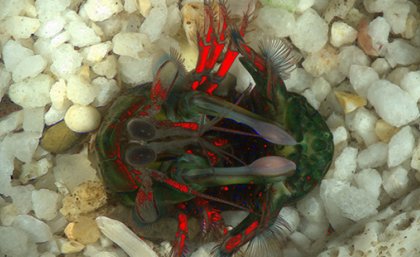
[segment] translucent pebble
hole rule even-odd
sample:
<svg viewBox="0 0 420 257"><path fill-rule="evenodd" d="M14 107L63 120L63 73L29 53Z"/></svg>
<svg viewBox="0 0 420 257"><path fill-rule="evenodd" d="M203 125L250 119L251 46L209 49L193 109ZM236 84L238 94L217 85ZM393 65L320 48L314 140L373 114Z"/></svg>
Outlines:
<svg viewBox="0 0 420 257"><path fill-rule="evenodd" d="M374 82L380 79L376 71L372 68L355 64L350 66L349 75L350 82L355 91L361 96L366 97L369 86Z"/></svg>
<svg viewBox="0 0 420 257"><path fill-rule="evenodd" d="M387 74L390 70L391 68L389 64L386 60L385 58L377 58L371 65L371 66L378 74L382 76L383 75Z"/></svg>
<svg viewBox="0 0 420 257"><path fill-rule="evenodd" d="M19 42L12 40L8 40L3 46L2 53L2 57L5 67L7 71L12 72L19 63L26 58L31 56L34 54L32 50L22 46Z"/></svg>
<svg viewBox="0 0 420 257"><path fill-rule="evenodd" d="M416 102L418 102L420 98L420 70L416 70L418 71L412 71L405 74L400 83L402 88L406 91L413 97Z"/></svg>
<svg viewBox="0 0 420 257"><path fill-rule="evenodd" d="M311 194L309 194L299 201L298 201L297 205L297 209L307 220L311 221L311 223L319 222L323 222L326 220L325 217L325 213L323 205L321 200L319 196L315 196Z"/></svg>
<svg viewBox="0 0 420 257"><path fill-rule="evenodd" d="M53 18L42 23L41 24L40 28L37 30L35 34L39 37L44 38L50 38L54 36L64 29L65 22L66 22L64 18L60 16L58 16Z"/></svg>
<svg viewBox="0 0 420 257"><path fill-rule="evenodd" d="M12 227L8 227L0 226L0 246L1 252L7 256L15 256L20 257L27 256L27 254L30 242L26 233L20 229Z"/></svg>
<svg viewBox="0 0 420 257"><path fill-rule="evenodd" d="M367 11L371 13L377 13L382 12L391 5L394 1L395 0L363 0L363 3Z"/></svg>
<svg viewBox="0 0 420 257"><path fill-rule="evenodd" d="M112 44L110 41L106 41L108 42L105 42L93 45L88 47L83 50L84 55L86 60L90 62L100 62L107 54L111 49L112 48Z"/></svg>
<svg viewBox="0 0 420 257"><path fill-rule="evenodd" d="M151 56L144 58L140 59L136 59L131 57L125 56L120 56L118 59L118 68L121 73L121 77L124 82L134 84L140 84L151 81L153 79L152 72L152 68L153 60Z"/></svg>
<svg viewBox="0 0 420 257"><path fill-rule="evenodd" d="M290 36L293 43L300 49L307 52L316 52L320 50L324 46L328 40L328 26L326 22L319 16L317 12L312 9L307 9L301 16L297 18L296 25L293 32Z"/></svg>
<svg viewBox="0 0 420 257"><path fill-rule="evenodd" d="M29 215L18 215L13 222L12 226L23 230L27 232L30 239L35 242L38 243L46 242L50 240L52 238L52 234L48 225L45 223Z"/></svg>
<svg viewBox="0 0 420 257"><path fill-rule="evenodd" d="M415 139L412 130L410 126L406 126L403 128L392 137L389 143L388 152L388 167L393 167L397 166L412 156L412 153L414 149Z"/></svg>
<svg viewBox="0 0 420 257"><path fill-rule="evenodd" d="M379 16L370 22L368 26L368 35L371 37L372 43L373 48L379 53L383 53L385 47L388 43L388 39L389 35L391 29L389 24L388 23L383 17Z"/></svg>
<svg viewBox="0 0 420 257"><path fill-rule="evenodd" d="M42 158L42 159L28 163L23 164L22 167L22 171L20 175L19 180L24 184L28 183L29 181L37 178L42 176L46 174L52 166L51 162L46 159L47 158ZM39 218L41 217L36 216Z"/></svg>
<svg viewBox="0 0 420 257"><path fill-rule="evenodd" d="M97 88L93 85L87 80L84 77L76 75L73 75L68 78L67 83L67 98L73 102L74 103L82 105L87 105L93 102L97 93Z"/></svg>
<svg viewBox="0 0 420 257"><path fill-rule="evenodd" d="M88 17L93 21L102 21L107 19L111 17L111 16L120 12L123 10L123 6L120 0L87 0L83 6L85 10Z"/></svg>
<svg viewBox="0 0 420 257"><path fill-rule="evenodd" d="M406 27L407 20L408 14L410 10L410 5L406 2L394 2L394 3L384 10L383 16L391 26L393 34L398 34L404 32Z"/></svg>
<svg viewBox="0 0 420 257"><path fill-rule="evenodd" d="M46 125L49 126L54 124L58 122L63 119L67 110L68 109L58 110L52 106L48 110L45 114L44 118L45 122Z"/></svg>
<svg viewBox="0 0 420 257"><path fill-rule="evenodd" d="M112 40L113 46L113 53L124 56L128 56L133 58L140 59L144 50L145 44L149 42L147 35L141 33L127 32L120 32L114 36Z"/></svg>
<svg viewBox="0 0 420 257"><path fill-rule="evenodd" d="M11 76L10 72L6 71L6 70L4 67L4 65L0 64L0 102L5 93L6 93L11 81Z"/></svg>
<svg viewBox="0 0 420 257"><path fill-rule="evenodd" d="M64 79L61 79L52 85L50 92L50 96L52 104L53 107L58 110L63 110L67 109L70 105L70 101L67 97L67 87Z"/></svg>
<svg viewBox="0 0 420 257"><path fill-rule="evenodd" d="M418 171L420 171L420 142L419 142L413 152L413 154L410 165L411 167L412 168Z"/></svg>
<svg viewBox="0 0 420 257"><path fill-rule="evenodd" d="M16 207L19 211L20 214L24 214L29 213L32 209L31 194L34 189L34 185L27 185L23 186L19 185L20 186L14 186L10 192L10 196L12 199L12 201Z"/></svg>
<svg viewBox="0 0 420 257"><path fill-rule="evenodd" d="M376 214L380 203L378 199L369 194L365 190L350 186L345 186L342 190L338 191L336 197L335 201L337 205L340 209L344 217L348 218L354 221L357 221L369 216Z"/></svg>
<svg viewBox="0 0 420 257"><path fill-rule="evenodd" d="M363 189L367 192L371 194L373 197L378 198L380 194L381 190L382 182L382 178L378 171L374 169L364 169L356 174L354 178L357 186L358 188Z"/></svg>
<svg viewBox="0 0 420 257"><path fill-rule="evenodd" d="M357 163L359 167L359 168L363 169L380 167L381 166L385 164L386 164L387 160L388 152L388 145L382 142L378 142L369 146L369 147L359 152L357 159Z"/></svg>
<svg viewBox="0 0 420 257"><path fill-rule="evenodd" d="M25 108L31 108L42 107L51 102L50 101L49 93L53 80L49 75L41 74L33 78L32 78L19 82L15 83L10 86L8 94L11 100L17 104Z"/></svg>
<svg viewBox="0 0 420 257"><path fill-rule="evenodd" d="M165 3L154 7L151 9L149 14L146 18L142 24L140 28L140 32L146 34L149 38L151 42L153 42L157 40L162 32L167 18L168 12L168 10Z"/></svg>
<svg viewBox="0 0 420 257"><path fill-rule="evenodd" d="M18 82L19 82L29 77L33 78L40 74L46 67L47 65L47 61L40 55L34 55L26 58L17 64L12 73L13 81Z"/></svg>
<svg viewBox="0 0 420 257"><path fill-rule="evenodd" d="M415 100L406 92L396 85L386 80L378 80L369 88L367 97L369 101L374 107L380 117L388 123L396 127L400 127L416 119L419 115L419 111Z"/></svg>
<svg viewBox="0 0 420 257"><path fill-rule="evenodd" d="M169 6L168 9L168 17L166 21L166 23L164 27L164 33L167 35L171 36L175 36L178 32L181 27L182 22L181 21L181 13L179 8L178 5L172 4L174 5Z"/></svg>
<svg viewBox="0 0 420 257"><path fill-rule="evenodd" d="M315 53L310 53L305 59L302 64L306 71L312 75L318 77L330 71L335 68L338 64L338 54L336 49L328 45Z"/></svg>
<svg viewBox="0 0 420 257"><path fill-rule="evenodd" d="M301 92L310 86L312 81L313 81L313 77L306 71L302 68L296 68L291 72L290 76L285 82L287 89L296 92Z"/></svg>
<svg viewBox="0 0 420 257"><path fill-rule="evenodd" d="M388 193L388 195L395 199L398 198L407 192L409 180L408 173L408 171L402 167L401 168L400 166L395 168L388 171L384 171L383 174L383 186L384 190Z"/></svg>
<svg viewBox="0 0 420 257"><path fill-rule="evenodd" d="M76 72L80 68L83 58L79 52L74 49L72 45L68 44L63 44L54 50L52 54L52 64L50 68L53 73L58 77L63 77L65 78Z"/></svg>
<svg viewBox="0 0 420 257"><path fill-rule="evenodd" d="M23 9L24 11L24 9L27 4L28 3L24 0L9 0L11 1L6 1L2 2L2 5L0 9L0 20L2 20L6 18L6 17L15 16L20 14Z"/></svg>
<svg viewBox="0 0 420 257"><path fill-rule="evenodd" d="M346 141L348 138L348 133L345 127L344 126L340 126L331 132L333 133L333 137L334 145L337 145L343 142L347 142Z"/></svg>
<svg viewBox="0 0 420 257"><path fill-rule="evenodd" d="M1 25L6 28L6 32L16 39L26 39L30 37L40 26L40 21L37 19L21 16L13 16L8 18L7 18L5 22Z"/></svg>
<svg viewBox="0 0 420 257"><path fill-rule="evenodd" d="M55 218L57 214L60 195L57 193L53 191L45 189L41 189L39 190L34 190L32 193L32 199L33 209L37 218L49 221Z"/></svg>
<svg viewBox="0 0 420 257"><path fill-rule="evenodd" d="M23 126L23 130L26 132L33 132L40 135L41 136L42 133L44 128L44 110L43 106L38 108L25 108L23 111L24 115Z"/></svg>
<svg viewBox="0 0 420 257"><path fill-rule="evenodd" d="M2 225L9 226L13 223L13 221L19 213L19 211L14 204L8 204L0 208L0 221Z"/></svg>
<svg viewBox="0 0 420 257"><path fill-rule="evenodd" d="M339 47L346 44L350 44L355 41L355 40L357 36L357 32L354 28L343 22L337 21L332 24L331 28L331 32L330 41L333 46L338 47Z"/></svg>
<svg viewBox="0 0 420 257"><path fill-rule="evenodd" d="M420 62L420 48L412 45L407 41L403 39L394 39L394 41L390 43L387 47L387 51L385 57L392 67L394 67L399 64L402 65L409 65Z"/></svg>
<svg viewBox="0 0 420 257"><path fill-rule="evenodd" d="M5 117L1 117L3 118L0 120L0 137L1 137L10 132L14 130L23 123L23 111L21 110L22 111L17 111L10 114Z"/></svg>
<svg viewBox="0 0 420 257"><path fill-rule="evenodd" d="M273 36L278 37L287 37L293 32L295 24L295 19L293 14L288 11L284 9L267 6L265 6L259 10L255 21L257 26L266 33ZM278 24L282 24L282 26L278 26Z"/></svg>
<svg viewBox="0 0 420 257"><path fill-rule="evenodd" d="M72 21L66 26L66 30L69 32L70 36L70 43L75 46L78 47L83 47L98 43L102 40L100 38L91 27L89 27L84 23L80 21Z"/></svg>
<svg viewBox="0 0 420 257"><path fill-rule="evenodd" d="M95 107L89 106L79 105L75 104L68 109L64 118L67 126L72 130L76 132L81 133L89 132L96 129L100 125L101 116Z"/></svg>
<svg viewBox="0 0 420 257"><path fill-rule="evenodd" d="M355 131L357 135L361 137L366 145L369 145L378 141L378 138L375 132L375 127L377 119L377 116L370 111L364 108L358 108L352 120L351 130Z"/></svg>

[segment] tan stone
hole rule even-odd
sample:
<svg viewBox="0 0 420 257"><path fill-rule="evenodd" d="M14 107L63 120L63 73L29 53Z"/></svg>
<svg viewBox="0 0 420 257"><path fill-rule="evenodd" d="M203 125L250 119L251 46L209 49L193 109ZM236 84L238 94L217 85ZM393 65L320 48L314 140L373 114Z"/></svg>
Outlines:
<svg viewBox="0 0 420 257"><path fill-rule="evenodd" d="M78 242L74 241L69 241L65 240L67 241L62 242L60 247L61 253L66 254L78 253L78 252L82 251L85 247L86 246Z"/></svg>
<svg viewBox="0 0 420 257"><path fill-rule="evenodd" d="M360 96L353 94L341 91L335 91L335 95L336 95L338 101L346 114L351 112L355 110L360 107L365 106L367 103L366 99Z"/></svg>
<svg viewBox="0 0 420 257"><path fill-rule="evenodd" d="M65 229L64 232L67 237L69 240L73 240L86 245L87 244L95 243L100 237L100 232L98 227L94 219L83 216L80 216L77 220L77 221L69 223Z"/></svg>
<svg viewBox="0 0 420 257"><path fill-rule="evenodd" d="M87 214L92 212L100 208L105 205L107 201L107 197L105 189L102 183L98 181L88 181L83 183L76 187L73 193L68 195L64 197L63 202L63 206L60 211L68 220L73 221L77 220L81 214Z"/></svg>
<svg viewBox="0 0 420 257"><path fill-rule="evenodd" d="M380 119L376 122L375 127L375 132L379 139L384 142L387 143L388 143L391 138L394 134L398 132L398 128L395 127L389 124L383 120L381 119Z"/></svg>

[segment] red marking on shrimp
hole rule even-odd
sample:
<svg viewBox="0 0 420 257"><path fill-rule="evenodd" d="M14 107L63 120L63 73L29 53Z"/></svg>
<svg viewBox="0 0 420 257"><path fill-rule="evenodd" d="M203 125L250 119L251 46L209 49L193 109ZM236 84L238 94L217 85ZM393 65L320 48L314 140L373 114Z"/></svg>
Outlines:
<svg viewBox="0 0 420 257"><path fill-rule="evenodd" d="M237 234L237 235L232 237L226 242L225 249L228 252L232 252L234 248L238 247L240 244L242 239L242 235L241 234Z"/></svg>
<svg viewBox="0 0 420 257"><path fill-rule="evenodd" d="M175 122L171 124L175 127L181 127L187 129L194 130L194 131L198 130L198 124L194 122Z"/></svg>
<svg viewBox="0 0 420 257"><path fill-rule="evenodd" d="M246 228L245 233L245 235L249 235L250 234L258 228L259 223L258 221L254 221L250 226Z"/></svg>
<svg viewBox="0 0 420 257"><path fill-rule="evenodd" d="M225 58L219 68L219 69L216 74L220 77L224 77L227 73L234 61L238 54L238 52L228 49L225 55Z"/></svg>

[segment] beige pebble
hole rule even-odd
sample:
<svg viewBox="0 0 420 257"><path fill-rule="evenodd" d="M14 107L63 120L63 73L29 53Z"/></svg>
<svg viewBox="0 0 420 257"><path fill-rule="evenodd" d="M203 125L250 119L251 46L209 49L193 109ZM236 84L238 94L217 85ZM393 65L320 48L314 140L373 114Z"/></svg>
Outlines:
<svg viewBox="0 0 420 257"><path fill-rule="evenodd" d="M351 112L355 110L360 107L365 106L367 103L366 99L357 95L345 92L339 91L335 91L335 94L339 102L343 109L346 114Z"/></svg>
<svg viewBox="0 0 420 257"><path fill-rule="evenodd" d="M86 245L87 244L95 243L100 237L100 232L98 227L95 221L91 218L86 217L84 216L80 216L77 220L77 221L69 223L65 229L64 232L65 234L69 240L73 240Z"/></svg>
<svg viewBox="0 0 420 257"><path fill-rule="evenodd" d="M62 254L68 254L77 253L81 251L85 248L85 245L82 244L78 242L74 241L63 241L60 248Z"/></svg>

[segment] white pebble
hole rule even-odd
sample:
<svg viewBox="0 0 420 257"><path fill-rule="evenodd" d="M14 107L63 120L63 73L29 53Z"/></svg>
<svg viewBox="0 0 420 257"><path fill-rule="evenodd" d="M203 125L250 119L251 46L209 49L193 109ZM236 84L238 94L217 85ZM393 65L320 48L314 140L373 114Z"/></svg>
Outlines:
<svg viewBox="0 0 420 257"><path fill-rule="evenodd" d="M32 193L32 197L33 209L37 218L49 221L55 218L57 214L59 201L61 196L57 193L53 191L45 189L41 189L39 190L34 190Z"/></svg>
<svg viewBox="0 0 420 257"><path fill-rule="evenodd" d="M54 36L63 30L65 23L66 22L64 18L60 16L58 16L53 18L42 23L40 27L36 32L35 34L39 37L44 38L50 38Z"/></svg>
<svg viewBox="0 0 420 257"><path fill-rule="evenodd" d="M334 145L337 145L343 142L346 142L348 138L348 133L345 127L344 126L340 126L333 130L332 131L333 135L333 139Z"/></svg>
<svg viewBox="0 0 420 257"><path fill-rule="evenodd" d="M394 67L399 64L404 66L409 65L420 62L420 48L416 47L412 45L407 41L403 39L394 39L394 41L387 45L387 51L385 57L392 67Z"/></svg>
<svg viewBox="0 0 420 257"><path fill-rule="evenodd" d="M40 74L45 68L46 68L47 64L46 60L40 55L34 55L26 58L19 62L13 70L12 74L13 78L13 81L18 82L19 82L29 77L33 78Z"/></svg>
<svg viewBox="0 0 420 257"><path fill-rule="evenodd" d="M37 19L21 16L13 16L6 19L6 20L2 25L5 29L6 27L6 32L16 39L26 39L30 37L36 31L37 31L40 26L40 21Z"/></svg>
<svg viewBox="0 0 420 257"><path fill-rule="evenodd" d="M331 91L331 87L328 81L323 78L324 77L318 77L320 78L315 78L311 86L311 88L317 101L322 103L330 92Z"/></svg>
<svg viewBox="0 0 420 257"><path fill-rule="evenodd" d="M387 160L388 152L388 145L382 142L378 142L369 146L369 147L359 152L359 154L357 158L357 163L360 169L374 168L379 167L385 164L386 164Z"/></svg>
<svg viewBox="0 0 420 257"><path fill-rule="evenodd" d="M319 77L324 74L336 68L338 64L338 53L336 49L330 46L326 46L319 51L312 53L308 54L302 64L305 70L315 77Z"/></svg>
<svg viewBox="0 0 420 257"><path fill-rule="evenodd" d="M369 145L378 141L378 138L375 132L375 127L377 119L376 115L370 111L362 107L357 109L351 123L351 130L352 130L357 133L356 134L362 138L365 144L365 145Z"/></svg>
<svg viewBox="0 0 420 257"><path fill-rule="evenodd" d="M357 36L357 32L354 28L343 22L339 21L332 23L331 30L331 36L330 41L332 45L338 48L339 47L346 44L350 44L355 41L355 40Z"/></svg>
<svg viewBox="0 0 420 257"><path fill-rule="evenodd" d="M93 21L102 21L107 19L111 17L111 16L120 12L123 10L123 6L120 0L89 0L85 2L84 6L83 6L85 10L88 17Z"/></svg>
<svg viewBox="0 0 420 257"><path fill-rule="evenodd" d="M53 83L53 79L49 75L41 74L36 77L28 79L21 82L18 82L11 85L8 93L11 100L17 104L25 108L31 108L42 107L49 103L50 103L49 91Z"/></svg>
<svg viewBox="0 0 420 257"><path fill-rule="evenodd" d="M87 47L83 50L84 55L86 60L93 63L102 61L102 60L112 48L112 43L109 41L97 44Z"/></svg>
<svg viewBox="0 0 420 257"><path fill-rule="evenodd" d="M249 214L249 212L243 211L225 211L221 212L221 215L225 224L228 226L236 227L234 226L236 226L246 218Z"/></svg>
<svg viewBox="0 0 420 257"><path fill-rule="evenodd" d="M107 105L118 93L120 89L117 84L117 82L113 79L107 79L103 77L96 77L92 82L93 86L94 84L99 91L95 99L94 104L94 105L98 107Z"/></svg>
<svg viewBox="0 0 420 257"><path fill-rule="evenodd" d="M383 75L387 74L390 70L391 68L389 64L386 60L385 58L377 58L371 65L371 66L378 74L382 76Z"/></svg>
<svg viewBox="0 0 420 257"><path fill-rule="evenodd" d="M391 26L392 30L394 34L398 34L404 32L406 26L408 14L410 10L410 5L406 2L394 2L394 3L384 10L383 16Z"/></svg>
<svg viewBox="0 0 420 257"><path fill-rule="evenodd" d="M12 226L23 230L27 232L30 239L35 242L38 243L46 242L50 240L52 238L52 234L48 225L45 223L29 215L18 215L13 222Z"/></svg>
<svg viewBox="0 0 420 257"><path fill-rule="evenodd" d="M367 97L369 101L374 107L380 117L388 123L396 127L400 127L418 118L419 112L416 102L409 94L396 85L386 80L378 80L369 88Z"/></svg>
<svg viewBox="0 0 420 257"><path fill-rule="evenodd" d="M377 52L382 54L388 43L388 38L390 31L390 26L387 22L383 17L379 16L370 22L368 26L368 35L371 37L372 41L372 45L373 47Z"/></svg>
<svg viewBox="0 0 420 257"><path fill-rule="evenodd" d="M63 119L67 110L68 109L58 110L52 106L51 106L44 116L45 124L48 126L52 125L58 122Z"/></svg>
<svg viewBox="0 0 420 257"><path fill-rule="evenodd" d="M400 84L402 88L406 91L413 97L416 102L418 102L420 98L420 70L416 70L418 71L411 71L405 74L402 79Z"/></svg>
<svg viewBox="0 0 420 257"><path fill-rule="evenodd" d="M414 170L420 171L420 142L418 142L418 143L415 149L414 148L412 159L410 164L411 168L416 169Z"/></svg>
<svg viewBox="0 0 420 257"><path fill-rule="evenodd" d="M363 0L363 3L367 11L371 13L378 13L382 12L391 5L394 1L395 0Z"/></svg>
<svg viewBox="0 0 420 257"><path fill-rule="evenodd" d="M81 105L87 105L93 102L97 93L97 88L82 76L73 75L68 78L67 83L67 98L73 102L73 103Z"/></svg>
<svg viewBox="0 0 420 257"><path fill-rule="evenodd" d="M388 171L384 171L383 174L383 187L389 196L395 199L403 195L407 190L409 181L408 172L407 170L399 166L395 168Z"/></svg>
<svg viewBox="0 0 420 257"><path fill-rule="evenodd" d="M281 209L278 217L280 217L285 220L288 225L289 225L290 231L290 232L296 230L299 225L300 221L299 213L298 212L294 207L286 206Z"/></svg>
<svg viewBox="0 0 420 257"><path fill-rule="evenodd" d="M311 241L307 236L302 233L298 231L294 231L289 237L292 242L298 247L301 249L309 249L311 245Z"/></svg>
<svg viewBox="0 0 420 257"><path fill-rule="evenodd" d="M154 7L151 9L149 14L146 18L142 24L140 28L140 32L146 34L149 38L151 42L153 42L157 40L160 36L164 28L165 23L168 15L168 10L165 3Z"/></svg>
<svg viewBox="0 0 420 257"><path fill-rule="evenodd" d="M303 91L310 86L314 78L307 71L302 68L296 68L291 72L290 77L286 80L285 81L286 86L288 90L301 93Z"/></svg>
<svg viewBox="0 0 420 257"><path fill-rule="evenodd" d="M373 169L364 169L355 175L355 181L358 188L363 189L377 199L379 197L381 190L382 180L381 176L377 170Z"/></svg>
<svg viewBox="0 0 420 257"><path fill-rule="evenodd" d="M171 36L175 36L178 32L181 27L182 23L182 19L180 10L177 4L172 4L172 5L168 7L168 15L165 26L164 27L164 34Z"/></svg>
<svg viewBox="0 0 420 257"><path fill-rule="evenodd" d="M294 29L295 25L295 19L293 14L286 10L281 8L274 8L269 6L265 6L259 10L255 21L257 26L267 34L272 35L276 37L286 37L291 35ZM282 26L278 26L278 24L282 24Z"/></svg>
<svg viewBox="0 0 420 257"><path fill-rule="evenodd" d="M414 149L415 139L412 130L410 126L406 126L403 128L390 139L388 150L388 167L393 167L397 166L412 156L412 153Z"/></svg>
<svg viewBox="0 0 420 257"><path fill-rule="evenodd" d="M32 50L22 46L19 42L12 40L8 40L3 46L2 53L2 57L5 67L7 71L12 72L19 63L26 58L31 56L34 54Z"/></svg>
<svg viewBox="0 0 420 257"><path fill-rule="evenodd" d="M50 45L50 47L56 48L60 46L66 42L70 40L70 33L68 31L64 31L51 38Z"/></svg>
<svg viewBox="0 0 420 257"><path fill-rule="evenodd" d="M37 10L38 18L43 22L51 19L61 14L59 13L64 10L70 5L71 1L72 0L63 0L59 1L53 0L38 0L36 1L35 2L35 6Z"/></svg>
<svg viewBox="0 0 420 257"><path fill-rule="evenodd" d="M326 22L319 16L317 12L312 9L307 9L301 16L297 18L296 25L294 31L291 35L291 39L294 44L300 49L307 52L314 52L318 51L325 45L328 40L328 26Z"/></svg>
<svg viewBox="0 0 420 257"><path fill-rule="evenodd" d="M153 60L151 56L144 58L140 59L136 59L131 57L125 56L120 56L118 59L118 68L121 73L121 77L124 82L132 84L140 84L151 81L153 78L152 74L152 70Z"/></svg>
<svg viewBox="0 0 420 257"><path fill-rule="evenodd" d="M314 196L314 194L309 194L299 201L297 203L297 209L305 218L313 223L323 222L326 220L325 217L325 213L323 205L321 200L318 196Z"/></svg>
<svg viewBox="0 0 420 257"><path fill-rule="evenodd" d="M83 58L79 52L74 49L72 45L68 44L63 44L54 50L52 54L52 64L50 68L53 73L58 77L65 78L76 72L80 68Z"/></svg>
<svg viewBox="0 0 420 257"><path fill-rule="evenodd" d="M80 184L89 180L93 181L97 181L96 171L91 165L91 163L88 159L86 149L80 153L76 154L58 154L56 157L56 164L53 168L53 171L56 182L57 182L63 185L71 192Z"/></svg>
<svg viewBox="0 0 420 257"><path fill-rule="evenodd" d="M334 163L334 170L333 177L336 179L346 181L351 181L356 170L357 165L356 160L358 152L359 151L355 148L351 147L346 147L336 159Z"/></svg>
<svg viewBox="0 0 420 257"><path fill-rule="evenodd" d="M0 137L1 137L17 128L22 125L23 121L23 112L22 110L11 113L5 117L3 117L0 121Z"/></svg>
<svg viewBox="0 0 420 257"><path fill-rule="evenodd" d="M367 92L370 85L371 86L373 82L374 82L380 79L376 71L372 68L366 66L356 65L356 64L350 66L349 75L349 79L351 84L353 88L360 96L365 97L367 96Z"/></svg>
<svg viewBox="0 0 420 257"><path fill-rule="evenodd" d="M51 162L46 159L47 158L42 158L42 159L28 163L23 164L22 167L22 171L20 175L19 180L24 184L28 183L31 180L35 179L44 175L48 173L49 170L52 166ZM32 198L32 203L33 201L33 196Z"/></svg>
<svg viewBox="0 0 420 257"><path fill-rule="evenodd" d="M20 229L12 227L8 227L0 226L0 245L1 253L7 256L15 256L20 257L27 256L29 246L30 242L26 233Z"/></svg>
<svg viewBox="0 0 420 257"><path fill-rule="evenodd" d="M37 108L27 108L23 109L24 116L23 125L23 130L26 132L33 132L41 136L44 128L44 107L39 107Z"/></svg>
<svg viewBox="0 0 420 257"><path fill-rule="evenodd" d="M342 47L338 56L338 67L339 71L347 76L348 76L350 69L351 66L355 64L363 66L369 66L370 62L369 59L363 51L359 48L353 45L351 46L346 46Z"/></svg>
<svg viewBox="0 0 420 257"><path fill-rule="evenodd" d="M76 104L70 107L67 111L64 119L68 127L72 130L76 132L81 133L89 132L96 129L100 125L101 116L97 109L91 106L76 105Z"/></svg>
<svg viewBox="0 0 420 257"><path fill-rule="evenodd" d="M89 27L84 23L80 21L72 21L66 26L66 30L69 32L70 36L70 43L75 46L78 47L83 47L99 43L101 40L99 36L97 35L93 29Z"/></svg>
<svg viewBox="0 0 420 257"><path fill-rule="evenodd" d="M136 235L127 227L122 223L116 220L111 219L103 216L101 216L95 219L101 232L115 243L121 247L130 257L157 257L157 254L142 240Z"/></svg>
<svg viewBox="0 0 420 257"><path fill-rule="evenodd" d="M23 186L19 185L20 186L16 186L12 187L10 194L11 199L12 197L12 201L19 211L19 213L24 214L29 213L32 209L32 205L31 194L34 189L34 185L27 185Z"/></svg>
<svg viewBox="0 0 420 257"><path fill-rule="evenodd" d="M127 32L120 32L114 36L112 40L113 48L113 53L123 56L128 56L134 58L139 59L146 53L144 53L145 44L147 44L149 40L148 41L147 35L141 33Z"/></svg>

